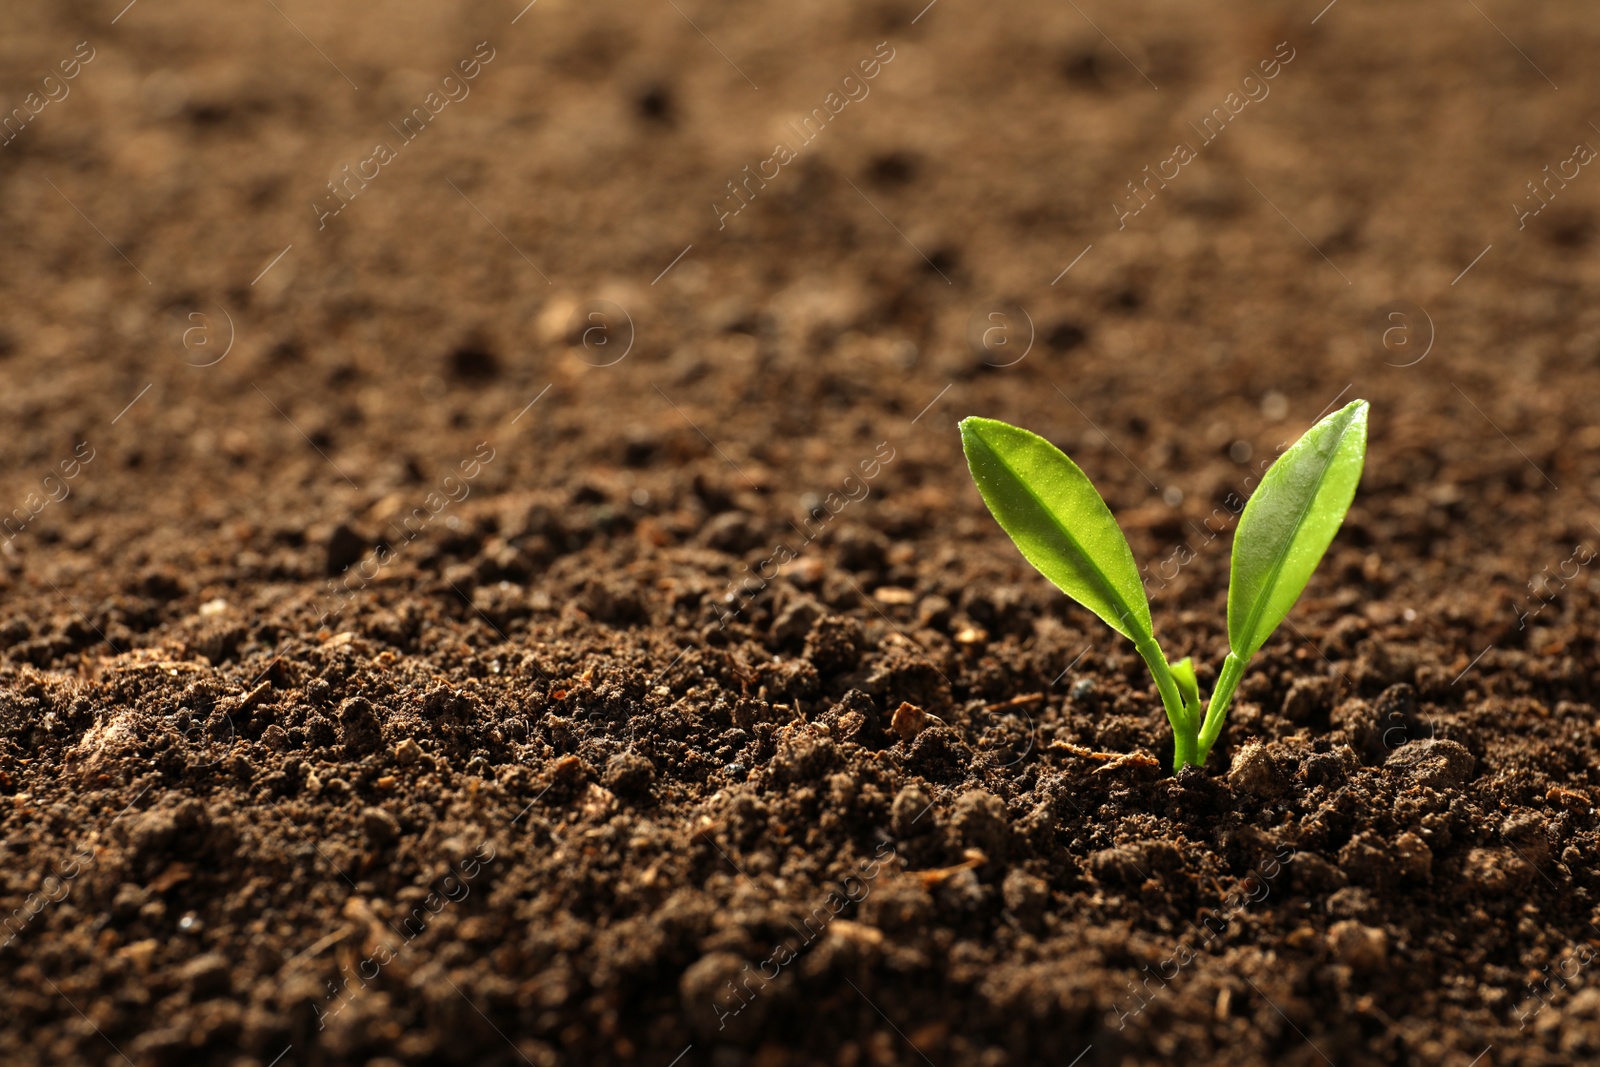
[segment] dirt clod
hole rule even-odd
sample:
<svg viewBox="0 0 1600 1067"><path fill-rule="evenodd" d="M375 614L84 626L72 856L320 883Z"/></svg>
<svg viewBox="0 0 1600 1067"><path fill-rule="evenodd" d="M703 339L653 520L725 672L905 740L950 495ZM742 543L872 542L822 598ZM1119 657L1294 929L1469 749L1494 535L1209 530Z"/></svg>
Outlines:
<svg viewBox="0 0 1600 1067"><path fill-rule="evenodd" d="M612 756L608 759L602 779L606 786L618 795L629 799L640 800L648 797L656 776L654 764L648 759L635 753L623 752Z"/></svg>
<svg viewBox="0 0 1600 1067"><path fill-rule="evenodd" d="M388 810L377 807L369 807L363 810L361 817L362 830L367 839L375 845L382 846L393 842L399 838L402 830L398 821Z"/></svg>
<svg viewBox="0 0 1600 1067"><path fill-rule="evenodd" d="M1384 765L1386 770L1401 775L1414 786L1439 790L1459 787L1466 782L1473 772L1475 761L1470 752L1457 742L1446 740L1424 739L1403 744L1391 754Z"/></svg>
<svg viewBox="0 0 1600 1067"><path fill-rule="evenodd" d="M1282 795L1289 789L1289 782L1265 746L1258 741L1253 740L1243 745L1235 754L1227 778L1230 787L1245 794L1268 799Z"/></svg>
<svg viewBox="0 0 1600 1067"><path fill-rule="evenodd" d="M377 751L381 746L381 723L373 706L366 698L354 697L343 702L339 708L340 739L347 753L352 756L358 756Z"/></svg>
<svg viewBox="0 0 1600 1067"><path fill-rule="evenodd" d="M1367 972L1375 971L1384 966L1388 958L1388 938L1384 931L1353 920L1343 920L1336 923L1330 928L1328 939L1333 955L1342 963L1358 971Z"/></svg>

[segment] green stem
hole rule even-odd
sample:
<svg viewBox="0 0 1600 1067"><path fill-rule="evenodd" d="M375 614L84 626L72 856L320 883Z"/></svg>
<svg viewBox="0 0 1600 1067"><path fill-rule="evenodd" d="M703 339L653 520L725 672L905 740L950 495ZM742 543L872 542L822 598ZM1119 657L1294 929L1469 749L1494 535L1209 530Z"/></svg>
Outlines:
<svg viewBox="0 0 1600 1067"><path fill-rule="evenodd" d="M1247 663L1230 651L1225 660L1209 702L1203 726L1198 737L1198 759L1203 762L1208 755L1223 727L1233 696Z"/></svg>
<svg viewBox="0 0 1600 1067"><path fill-rule="evenodd" d="M1197 739L1192 732L1188 732L1174 728L1175 748L1173 766L1174 774L1182 770L1185 766L1198 765L1203 761L1198 755Z"/></svg>
<svg viewBox="0 0 1600 1067"><path fill-rule="evenodd" d="M1186 712L1183 700L1169 666L1154 639L1147 642L1136 642L1136 647L1155 681L1175 737L1174 772L1187 765L1197 763L1197 736L1200 723Z"/></svg>

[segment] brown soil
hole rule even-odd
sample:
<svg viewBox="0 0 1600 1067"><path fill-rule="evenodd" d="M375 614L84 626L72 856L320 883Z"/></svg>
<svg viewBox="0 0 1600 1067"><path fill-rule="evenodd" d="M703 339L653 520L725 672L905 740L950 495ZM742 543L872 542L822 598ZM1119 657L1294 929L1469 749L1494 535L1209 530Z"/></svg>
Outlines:
<svg viewBox="0 0 1600 1067"><path fill-rule="evenodd" d="M1596 144L1597 30L1587 5L1167 5L677 4L239 5L115 0L8 12L0 103L28 117L0 150L0 402L9 431L0 444L0 785L3 831L0 1059L7 1063L707 1065L1570 1064L1600 1056L1595 625L1600 378L1594 177L1574 144ZM1337 400L1373 402L1368 471L1350 518L1287 626L1260 654L1209 766L1172 777L1166 721L1134 651L1032 573L987 515L963 468L954 421L975 412L1034 427L1078 457L1127 527L1168 653L1221 662L1231 521L1259 466ZM828 122L808 145L788 125L818 108ZM1196 128L1214 107L1229 122L1210 144Z"/></svg>

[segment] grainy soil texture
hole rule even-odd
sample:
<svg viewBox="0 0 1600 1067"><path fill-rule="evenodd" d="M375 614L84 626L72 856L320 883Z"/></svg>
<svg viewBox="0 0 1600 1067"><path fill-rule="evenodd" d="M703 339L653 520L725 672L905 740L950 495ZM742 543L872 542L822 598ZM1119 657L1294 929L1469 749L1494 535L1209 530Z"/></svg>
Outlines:
<svg viewBox="0 0 1600 1067"><path fill-rule="evenodd" d="M1599 26L1586 3L1149 3L923 0L737 5L710 0L401 2L77 0L6 7L0 56L0 1062L19 1065L844 1067L1570 1065L1600 1058L1596 556L1600 553ZM1223 662L1231 533L1265 466L1324 412L1360 397L1372 403L1367 470L1346 524L1287 622L1258 655L1207 765L1173 775L1171 730L1135 649L1035 573L988 514L965 468L956 421L975 413L1033 428L1075 457L1125 526L1168 654L1195 656L1203 692Z"/></svg>

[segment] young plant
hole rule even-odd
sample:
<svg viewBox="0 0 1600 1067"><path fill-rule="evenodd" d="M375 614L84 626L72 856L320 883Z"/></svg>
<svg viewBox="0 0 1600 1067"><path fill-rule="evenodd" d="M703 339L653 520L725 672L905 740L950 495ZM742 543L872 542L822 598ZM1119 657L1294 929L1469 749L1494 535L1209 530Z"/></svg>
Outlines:
<svg viewBox="0 0 1600 1067"><path fill-rule="evenodd" d="M1244 508L1234 537L1227 614L1230 649L1204 712L1191 658L1169 664L1155 639L1147 597L1129 545L1103 499L1080 468L1054 445L1032 432L995 420L969 416L960 423L964 451L973 477L990 511L1029 562L1057 587L1133 642L1154 678L1175 737L1174 769L1203 764L1221 731L1231 701L1246 664L1291 610L1343 521L1360 480L1366 448L1368 404L1359 399L1321 420L1273 463Z"/></svg>

